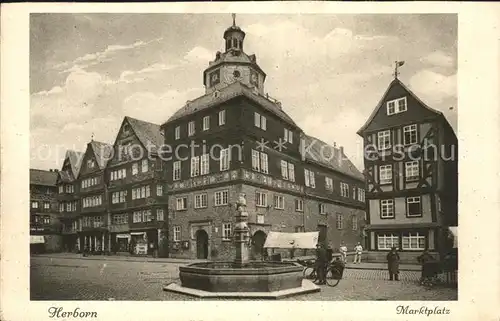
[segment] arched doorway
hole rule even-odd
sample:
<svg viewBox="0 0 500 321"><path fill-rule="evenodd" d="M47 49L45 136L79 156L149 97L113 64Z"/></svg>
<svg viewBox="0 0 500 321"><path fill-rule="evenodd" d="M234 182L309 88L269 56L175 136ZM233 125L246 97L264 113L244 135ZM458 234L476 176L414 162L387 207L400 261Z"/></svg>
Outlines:
<svg viewBox="0 0 500 321"><path fill-rule="evenodd" d="M202 229L201 229L196 232L196 246L197 258L200 259L207 259L208 257L208 235L206 231Z"/></svg>
<svg viewBox="0 0 500 321"><path fill-rule="evenodd" d="M253 234L252 239L252 250L253 254L256 259L262 259L264 255L264 247L265 241L267 237L266 233L260 230L258 230Z"/></svg>

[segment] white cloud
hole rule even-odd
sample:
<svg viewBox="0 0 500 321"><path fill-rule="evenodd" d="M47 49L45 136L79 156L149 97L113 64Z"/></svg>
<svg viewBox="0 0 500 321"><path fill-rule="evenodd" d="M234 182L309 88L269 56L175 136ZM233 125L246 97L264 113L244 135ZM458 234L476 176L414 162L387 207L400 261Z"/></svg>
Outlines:
<svg viewBox="0 0 500 321"><path fill-rule="evenodd" d="M167 120L175 111L184 106L187 100L196 98L203 94L203 89L199 88L193 88L185 91L171 90L159 95L151 92L137 92L124 99L123 104L123 111L125 115L158 124L161 124Z"/></svg>
<svg viewBox="0 0 500 321"><path fill-rule="evenodd" d="M32 122L32 127L45 126L51 124L63 124L78 118L87 117L91 115L96 98L103 93L107 79L100 74L95 72L87 72L83 70L77 70L68 75L63 87L57 86L48 91L42 91L31 95L30 111Z"/></svg>
<svg viewBox="0 0 500 321"><path fill-rule="evenodd" d="M93 136L95 140L111 144L113 143L122 120L116 117L111 116L103 118L94 118L84 122L73 122L69 122L62 127L51 126L51 127L33 129L30 134L30 154L32 165L37 168L61 168L63 159L68 149L80 151L85 151L86 146Z"/></svg>
<svg viewBox="0 0 500 321"><path fill-rule="evenodd" d="M309 113L309 115L298 121L299 126L304 130L306 134L313 136L333 146L335 143L337 147L344 146L344 152L358 169L362 170L364 166L363 161L363 143L361 137L357 136L356 132L362 125L366 119L365 115L360 114L358 111L351 109L341 111L334 117L325 117L323 113Z"/></svg>
<svg viewBox="0 0 500 321"><path fill-rule="evenodd" d="M142 69L136 71L126 70L121 73L119 79L110 82L112 83L128 83L141 82L146 80L146 77L151 77L155 73L161 72L174 69L179 65L169 65L161 63L154 63Z"/></svg>
<svg viewBox="0 0 500 321"><path fill-rule="evenodd" d="M88 67L99 63L105 61L109 61L112 56L119 52L138 48L143 47L150 44L155 42L159 42L163 38L158 38L147 42L137 41L132 44L126 45L108 45L105 50L97 52L92 53L88 53L82 56L78 57L72 61L68 61L59 63L51 67L56 70L61 70L60 73L65 73L74 71L76 69L84 69Z"/></svg>
<svg viewBox="0 0 500 321"><path fill-rule="evenodd" d="M430 64L434 66L443 67L449 67L453 66L454 61L453 57L441 51L435 51L420 59L425 63Z"/></svg>
<svg viewBox="0 0 500 321"><path fill-rule="evenodd" d="M322 58L326 55L332 58L342 55L348 54L358 53L365 49L377 49L395 42L399 39L394 37L380 35L378 36L356 35L351 30L343 28L335 28L322 37L318 36L301 25L288 21L265 25L259 23L251 25L245 28L248 35L245 46L257 52L259 56L283 62L287 58L305 58L315 61Z"/></svg>
<svg viewBox="0 0 500 321"><path fill-rule="evenodd" d="M457 79L456 74L449 76L443 75L428 69L424 69L412 76L409 83L415 93L425 101L432 103L439 103L448 98L457 96Z"/></svg>
<svg viewBox="0 0 500 321"><path fill-rule="evenodd" d="M201 61L207 63L215 58L214 52L211 51L203 47L197 46L192 49L185 55L184 60L188 62L199 62Z"/></svg>

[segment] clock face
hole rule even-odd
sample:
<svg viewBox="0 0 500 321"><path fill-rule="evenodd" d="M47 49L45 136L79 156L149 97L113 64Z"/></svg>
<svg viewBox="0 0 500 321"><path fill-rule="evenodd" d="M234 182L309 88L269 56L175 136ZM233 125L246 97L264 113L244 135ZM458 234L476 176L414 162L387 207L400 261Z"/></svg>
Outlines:
<svg viewBox="0 0 500 321"><path fill-rule="evenodd" d="M213 86L219 83L220 81L220 70L215 70L217 71L212 72L209 77L210 77L210 86Z"/></svg>
<svg viewBox="0 0 500 321"><path fill-rule="evenodd" d="M254 72L252 72L250 77L250 81L253 85L257 86L259 85L258 80L258 74Z"/></svg>

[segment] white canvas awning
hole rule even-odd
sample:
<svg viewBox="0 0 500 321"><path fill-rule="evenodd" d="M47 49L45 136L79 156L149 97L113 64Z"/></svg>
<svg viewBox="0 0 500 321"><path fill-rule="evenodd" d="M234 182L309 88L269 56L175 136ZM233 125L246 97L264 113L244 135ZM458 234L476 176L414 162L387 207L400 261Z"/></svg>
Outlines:
<svg viewBox="0 0 500 321"><path fill-rule="evenodd" d="M269 232L265 241L264 248L286 248L290 249L294 248L299 249L311 249L316 248L316 244L318 243L319 232L288 233L278 232Z"/></svg>
<svg viewBox="0 0 500 321"><path fill-rule="evenodd" d="M458 227L449 227L450 232L452 233L454 238L454 242L453 246L454 248L458 248Z"/></svg>
<svg viewBox="0 0 500 321"><path fill-rule="evenodd" d="M43 235L30 235L30 244L41 244L45 243L45 240Z"/></svg>
<svg viewBox="0 0 500 321"><path fill-rule="evenodd" d="M116 238L128 238L126 239L130 238L130 235L126 234L118 234L117 233Z"/></svg>
<svg viewBox="0 0 500 321"><path fill-rule="evenodd" d="M145 232L132 232L129 234L134 235L144 235L147 233Z"/></svg>

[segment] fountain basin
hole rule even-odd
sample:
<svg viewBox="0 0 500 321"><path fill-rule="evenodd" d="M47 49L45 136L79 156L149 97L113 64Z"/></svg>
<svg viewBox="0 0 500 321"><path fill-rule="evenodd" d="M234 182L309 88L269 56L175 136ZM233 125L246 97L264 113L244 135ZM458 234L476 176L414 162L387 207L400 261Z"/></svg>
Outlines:
<svg viewBox="0 0 500 321"><path fill-rule="evenodd" d="M303 267L294 263L288 262L250 262L240 267L232 262L204 262L202 263L195 263L179 268L180 272L180 278L182 287L211 292L272 292L296 288L300 288L302 285L303 274L302 276Z"/></svg>

